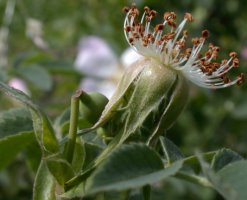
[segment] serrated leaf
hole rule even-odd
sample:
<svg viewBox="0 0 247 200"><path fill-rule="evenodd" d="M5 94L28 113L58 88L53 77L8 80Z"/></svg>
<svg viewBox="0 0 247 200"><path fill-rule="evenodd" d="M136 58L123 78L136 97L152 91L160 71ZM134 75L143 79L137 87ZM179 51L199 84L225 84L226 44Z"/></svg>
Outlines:
<svg viewBox="0 0 247 200"><path fill-rule="evenodd" d="M45 162L43 161L41 161L40 165L37 172L34 184L33 193L33 200L56 200L56 194L55 196L56 186L56 181L48 169Z"/></svg>
<svg viewBox="0 0 247 200"><path fill-rule="evenodd" d="M227 165L218 172L217 175L219 175L221 182L225 184L228 188L226 189L231 190L234 195L234 197L232 198L228 196L226 196L226 199L233 200L246 200L247 198L247 160L240 160L242 161L237 161L233 163L231 163Z"/></svg>
<svg viewBox="0 0 247 200"><path fill-rule="evenodd" d="M42 111L31 99L31 98L21 91L20 91L9 86L1 82L0 83L0 90L1 90L7 95L17 100L28 107L31 111L33 122L33 126L37 140L41 148L44 155L47 155L57 153L59 149L59 147L57 139L56 139L54 131L48 119L44 113Z"/></svg>
<svg viewBox="0 0 247 200"><path fill-rule="evenodd" d="M13 108L15 109L10 109L6 111L1 112L0 115L0 138L14 134L21 132L31 131L33 130L32 121L30 113L27 109L21 108Z"/></svg>
<svg viewBox="0 0 247 200"><path fill-rule="evenodd" d="M27 65L29 66L21 67L17 69L20 76L21 76L26 80L30 82L38 88L42 90L47 91L51 89L52 85L52 80L47 70L40 66L36 65Z"/></svg>
<svg viewBox="0 0 247 200"><path fill-rule="evenodd" d="M56 155L54 156L50 156L47 158L45 158L46 163L48 168L51 173L55 178L60 185L63 186L65 182L72 178L74 176L74 172L70 163L69 163L64 159L63 159L61 155Z"/></svg>
<svg viewBox="0 0 247 200"><path fill-rule="evenodd" d="M215 155L212 162L212 167L216 172L223 168L225 166L229 164L230 163L244 159L239 154L229 149L224 149L226 148L219 150Z"/></svg>
<svg viewBox="0 0 247 200"><path fill-rule="evenodd" d="M21 133L20 133L6 137L0 139L0 170L7 166L16 156L17 154L30 144L34 142L35 140L35 136L33 132L23 132Z"/></svg>
<svg viewBox="0 0 247 200"><path fill-rule="evenodd" d="M117 190L119 191L143 186L149 184L151 184L175 174L182 166L182 162L177 162L170 166L164 169L163 164L159 156L153 150L148 147L144 145L138 144L133 144L131 145L124 145L118 149L115 150L95 171L89 178L86 183L86 194L90 194L104 191Z"/></svg>

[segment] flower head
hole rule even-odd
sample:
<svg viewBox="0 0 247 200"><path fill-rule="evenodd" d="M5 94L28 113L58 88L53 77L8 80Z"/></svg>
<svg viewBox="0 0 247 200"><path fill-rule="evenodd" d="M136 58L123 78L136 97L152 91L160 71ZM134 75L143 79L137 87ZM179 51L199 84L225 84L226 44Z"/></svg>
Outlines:
<svg viewBox="0 0 247 200"><path fill-rule="evenodd" d="M186 78L199 86L207 88L224 88L236 84L241 85L244 81L244 73L239 74L237 78L231 81L227 74L231 69L239 66L239 60L236 52L232 52L229 54L230 58L221 61L217 61L220 48L210 43L209 44L207 50L202 53L204 44L209 35L209 30L203 30L200 37L192 38L192 47L187 49L188 31L184 29L185 23L194 21L191 13L185 13L184 18L181 23L177 26L176 21L176 14L173 12L165 12L163 22L157 25L153 28L151 28L151 22L158 13L146 6L144 8L144 13L139 21L139 11L134 4L129 8L125 6L124 10L127 14L124 23L124 32L128 42L133 49L143 56L155 59L165 66L181 72Z"/></svg>

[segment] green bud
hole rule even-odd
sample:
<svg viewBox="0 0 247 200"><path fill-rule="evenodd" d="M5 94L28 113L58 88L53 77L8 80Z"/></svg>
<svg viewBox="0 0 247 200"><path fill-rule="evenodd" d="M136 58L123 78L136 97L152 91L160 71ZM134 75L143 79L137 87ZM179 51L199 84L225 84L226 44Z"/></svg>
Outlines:
<svg viewBox="0 0 247 200"><path fill-rule="evenodd" d="M104 110L99 120L93 128L96 128L104 124L108 132L108 137L114 137L117 135L121 134L119 144L127 140L131 140L146 142L147 144L151 144L155 142L159 135L163 134L174 123L186 104L188 95L188 89L186 81L181 74L168 66L165 66L161 63L153 59L144 58L134 63L126 72L120 82L113 96L109 101Z"/></svg>
<svg viewBox="0 0 247 200"><path fill-rule="evenodd" d="M88 93L83 92L80 98L80 107L79 105L80 116L92 123L95 123L100 118L101 114L105 107L108 102L108 100L105 96L101 94L96 92Z"/></svg>

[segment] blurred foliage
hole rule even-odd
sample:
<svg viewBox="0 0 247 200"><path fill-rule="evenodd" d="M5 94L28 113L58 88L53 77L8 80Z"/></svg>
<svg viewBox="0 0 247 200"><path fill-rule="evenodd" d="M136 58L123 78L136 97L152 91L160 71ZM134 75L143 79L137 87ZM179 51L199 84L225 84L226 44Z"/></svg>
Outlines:
<svg viewBox="0 0 247 200"><path fill-rule="evenodd" d="M26 1L16 1L12 22L8 26L9 32L7 40L8 47L7 58L7 65L1 67L0 78L6 82L15 77L20 77L27 83L32 94L32 98L53 118L63 111L69 104L71 94L77 89L81 76L73 69L73 61L76 55L77 43L82 36L95 35L105 39L119 56L127 46L122 29L124 17L122 7L134 1L112 0L75 0L71 1L63 0L24 0ZM235 86L222 90L206 90L191 85L191 97L187 107L175 125L168 132L168 137L180 147L185 155L190 155L197 149L208 151L224 147L228 147L240 153L243 157L247 157L247 88L246 84L239 88ZM211 34L210 41L217 45L221 46L221 59L231 51L237 51L240 55L241 72L247 72L247 55L241 56L241 52L247 45L247 11L247 5L244 0L188 0L184 1L176 0L168 0L164 1L156 0L135 0L139 9L146 5L158 11L160 21L162 17L162 13L166 11L175 11L178 16L178 20L182 18L184 12L191 12L196 20L193 24L187 26L190 31L190 35L200 35L201 30L208 29ZM27 156L24 151L6 170L0 172L0 199L30 199L34 169L24 160ZM183 185L172 179L164 190L168 199L220 199L213 191L186 183ZM26 21L31 18L39 20L43 25L43 38L49 45L49 49L41 49L34 45L32 40L26 36ZM1 102L0 108L2 112L18 104L0 94ZM0 4L0 25L4 25L4 16L7 0L2 0Z"/></svg>

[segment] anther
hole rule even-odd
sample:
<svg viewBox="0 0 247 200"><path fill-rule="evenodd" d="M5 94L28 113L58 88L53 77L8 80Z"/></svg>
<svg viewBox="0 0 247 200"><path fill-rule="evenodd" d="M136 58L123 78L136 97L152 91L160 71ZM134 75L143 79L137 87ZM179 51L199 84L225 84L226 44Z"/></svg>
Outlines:
<svg viewBox="0 0 247 200"><path fill-rule="evenodd" d="M130 32L131 30L131 26L126 26L125 29L126 32Z"/></svg>
<svg viewBox="0 0 247 200"><path fill-rule="evenodd" d="M130 9L129 7L125 6L122 10L123 12L128 13Z"/></svg>
<svg viewBox="0 0 247 200"><path fill-rule="evenodd" d="M238 75L238 78L237 85L240 85L245 82L245 77L244 73L240 73L242 74Z"/></svg>
<svg viewBox="0 0 247 200"><path fill-rule="evenodd" d="M208 38L210 34L208 30L203 30L202 33L202 37L206 39L207 38Z"/></svg>
<svg viewBox="0 0 247 200"><path fill-rule="evenodd" d="M155 17L157 14L157 12L155 10L151 10L149 14L151 17Z"/></svg>
<svg viewBox="0 0 247 200"><path fill-rule="evenodd" d="M165 12L164 15L164 19L167 21L176 19L176 14L173 12Z"/></svg>
<svg viewBox="0 0 247 200"><path fill-rule="evenodd" d="M156 33L158 31L162 31L164 27L164 25L162 24L157 24L155 28Z"/></svg>
<svg viewBox="0 0 247 200"><path fill-rule="evenodd" d="M186 19L190 22L192 22L194 20L192 15L189 13L185 13L184 18L185 19Z"/></svg>
<svg viewBox="0 0 247 200"><path fill-rule="evenodd" d="M150 8L147 6L145 6L144 9L145 12L148 13L150 12Z"/></svg>
<svg viewBox="0 0 247 200"><path fill-rule="evenodd" d="M237 53L235 52L231 52L229 55L230 57L235 58L237 57Z"/></svg>
<svg viewBox="0 0 247 200"><path fill-rule="evenodd" d="M239 59L238 58L234 58L232 62L233 62L233 66L235 67L239 67Z"/></svg>

